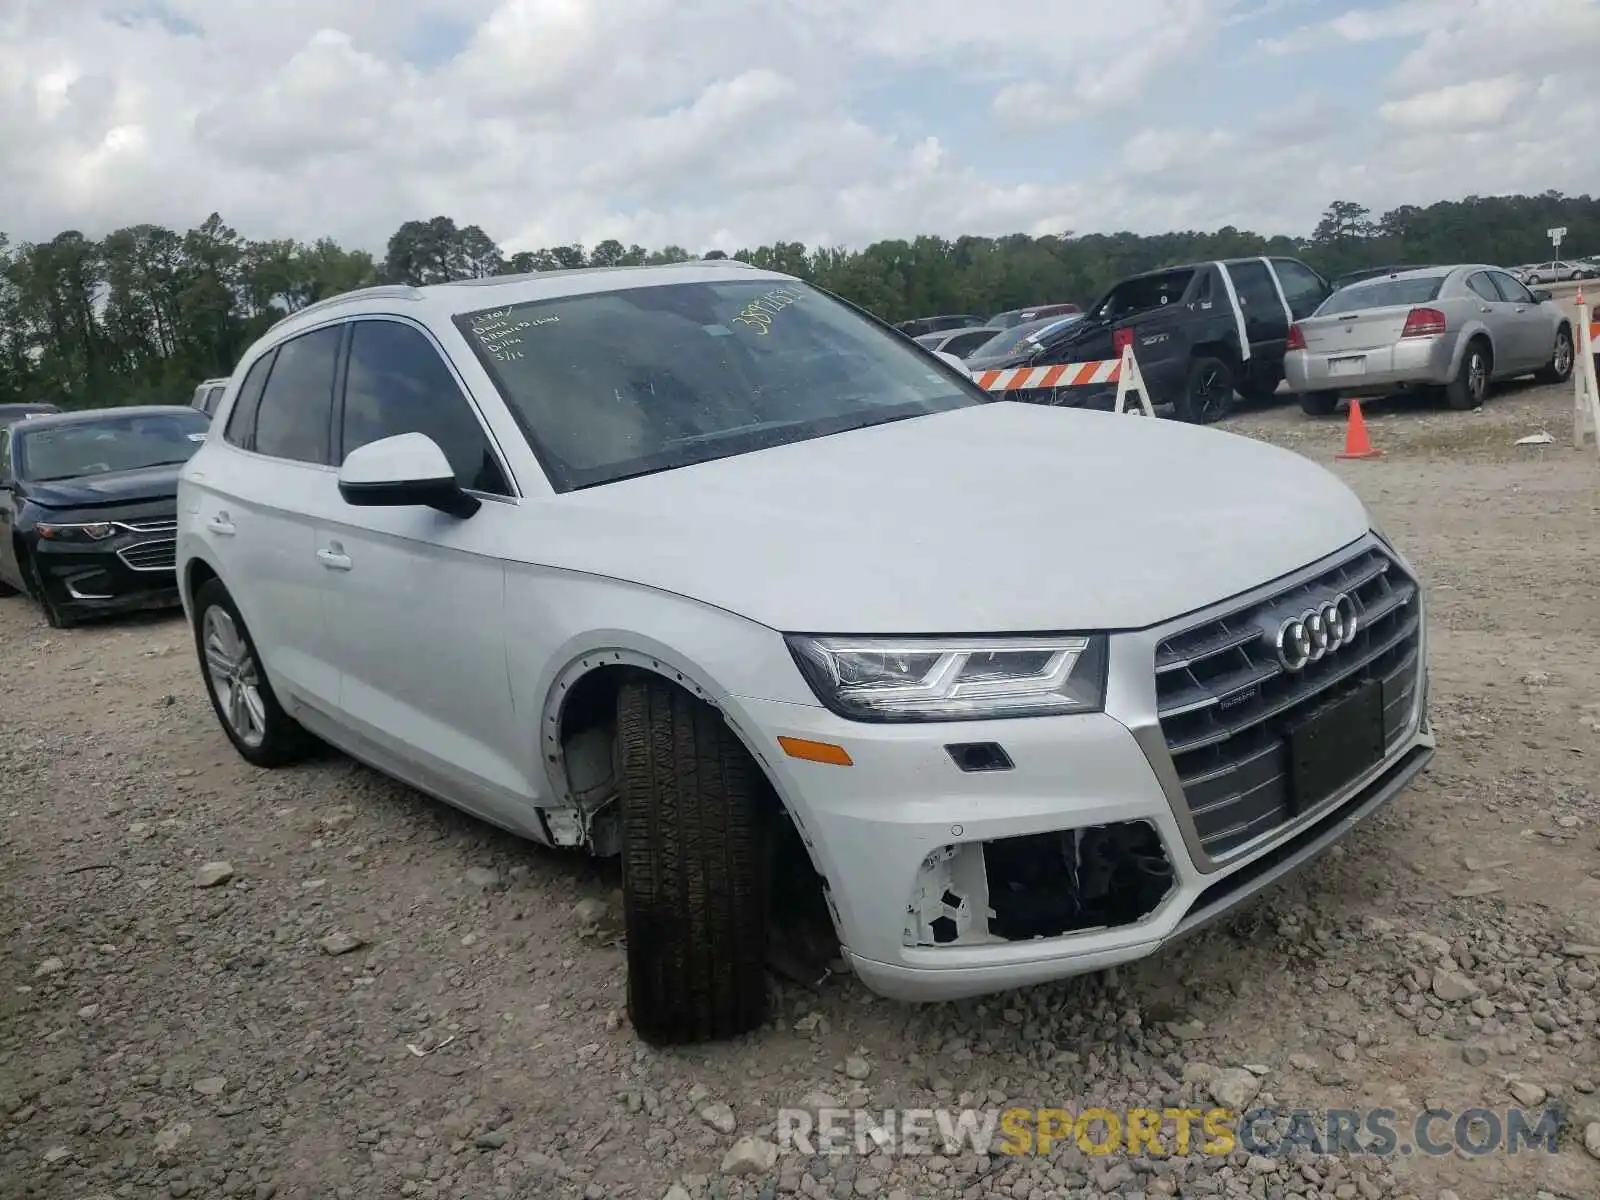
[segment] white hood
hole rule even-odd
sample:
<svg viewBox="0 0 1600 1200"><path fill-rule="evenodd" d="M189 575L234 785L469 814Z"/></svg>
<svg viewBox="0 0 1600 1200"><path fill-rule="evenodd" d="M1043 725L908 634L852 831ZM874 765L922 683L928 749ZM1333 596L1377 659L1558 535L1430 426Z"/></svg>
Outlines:
<svg viewBox="0 0 1600 1200"><path fill-rule="evenodd" d="M1297 454L1217 430L1134 416L998 402L761 451L585 490L524 506L540 529L522 551L530 561L627 580L688 596L787 632L854 634L984 633L1137 628L1162 622L1285 575L1361 537L1370 526L1363 504L1336 476Z"/></svg>

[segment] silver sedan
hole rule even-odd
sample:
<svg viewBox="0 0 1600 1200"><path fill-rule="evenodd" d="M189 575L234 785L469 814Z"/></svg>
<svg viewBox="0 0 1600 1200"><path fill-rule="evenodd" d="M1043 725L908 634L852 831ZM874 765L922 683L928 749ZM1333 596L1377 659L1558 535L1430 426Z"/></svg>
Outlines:
<svg viewBox="0 0 1600 1200"><path fill-rule="evenodd" d="M1547 382L1566 382L1574 364L1571 316L1546 293L1534 293L1502 269L1480 264L1406 271L1349 285L1329 296L1312 315L1290 328L1284 369L1290 390L1299 394L1303 411L1314 416L1332 413L1341 395L1375 396L1407 391L1441 389L1452 409L1474 409L1483 403L1492 382L1535 373Z"/></svg>

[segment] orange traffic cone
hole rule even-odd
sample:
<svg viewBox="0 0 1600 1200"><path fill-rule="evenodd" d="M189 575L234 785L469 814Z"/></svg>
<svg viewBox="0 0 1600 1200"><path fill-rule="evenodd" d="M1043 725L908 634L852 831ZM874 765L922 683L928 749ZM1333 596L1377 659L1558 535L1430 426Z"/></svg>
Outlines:
<svg viewBox="0 0 1600 1200"><path fill-rule="evenodd" d="M1374 448L1368 436L1358 399L1349 400L1346 446L1344 452L1336 456L1340 459L1367 459L1381 457L1382 451Z"/></svg>

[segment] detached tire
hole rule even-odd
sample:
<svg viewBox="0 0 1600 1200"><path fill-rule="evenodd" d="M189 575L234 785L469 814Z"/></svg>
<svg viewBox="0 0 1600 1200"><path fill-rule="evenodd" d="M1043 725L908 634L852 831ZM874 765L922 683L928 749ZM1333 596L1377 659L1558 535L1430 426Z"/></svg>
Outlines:
<svg viewBox="0 0 1600 1200"><path fill-rule="evenodd" d="M270 768L292 764L305 758L316 748L317 740L284 711L272 688L242 616L222 582L214 577L201 585L194 597L194 637L202 675L211 704L225 733L241 756L257 767ZM235 693L248 689L249 699L244 709L237 708Z"/></svg>
<svg viewBox="0 0 1600 1200"><path fill-rule="evenodd" d="M629 1019L642 1039L656 1045L686 1044L739 1036L761 1026L767 1015L765 952L769 870L766 784L753 760L716 711L665 680L644 679L624 684L617 701Z"/></svg>
<svg viewBox="0 0 1600 1200"><path fill-rule="evenodd" d="M1558 330L1550 362L1536 374L1536 378L1541 384L1565 384L1570 378L1574 369L1575 359L1573 336L1570 328L1564 326Z"/></svg>
<svg viewBox="0 0 1600 1200"><path fill-rule="evenodd" d="M1337 391L1302 392L1299 397L1300 408L1305 415L1315 417L1324 417L1332 415L1336 410L1340 397Z"/></svg>
<svg viewBox="0 0 1600 1200"><path fill-rule="evenodd" d="M1474 339L1466 348L1456 375L1444 388L1446 402L1451 409L1459 411L1470 411L1481 407L1488 395L1490 375L1492 368L1492 355L1486 343L1480 339Z"/></svg>
<svg viewBox="0 0 1600 1200"><path fill-rule="evenodd" d="M1208 356L1199 356L1192 360L1185 379L1183 394L1175 405L1175 413L1181 420L1196 424L1211 424L1224 418L1232 409L1234 384L1232 370L1223 360Z"/></svg>

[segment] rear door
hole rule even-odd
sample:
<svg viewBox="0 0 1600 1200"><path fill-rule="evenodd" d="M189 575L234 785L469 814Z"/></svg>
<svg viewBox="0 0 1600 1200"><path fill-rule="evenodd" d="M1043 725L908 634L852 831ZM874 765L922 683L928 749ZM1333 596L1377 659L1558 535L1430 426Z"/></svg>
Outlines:
<svg viewBox="0 0 1600 1200"><path fill-rule="evenodd" d="M0 425L0 580L19 590L25 587L15 555L12 535L15 523L16 500L11 488L14 482L11 460L11 438L8 426Z"/></svg>
<svg viewBox="0 0 1600 1200"><path fill-rule="evenodd" d="M1232 279L1252 351L1252 356L1274 364L1281 363L1288 332L1289 317L1272 272L1264 260L1245 260L1226 264Z"/></svg>
<svg viewBox="0 0 1600 1200"><path fill-rule="evenodd" d="M330 447L334 381L346 327L335 323L289 339L250 366L221 438L207 441L187 476L194 495L186 501L185 522L198 532L246 622L274 686L293 715L303 704L327 713L337 710L339 675L329 642L325 606L326 573L316 558L318 527L341 505Z"/></svg>

